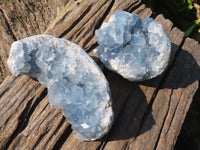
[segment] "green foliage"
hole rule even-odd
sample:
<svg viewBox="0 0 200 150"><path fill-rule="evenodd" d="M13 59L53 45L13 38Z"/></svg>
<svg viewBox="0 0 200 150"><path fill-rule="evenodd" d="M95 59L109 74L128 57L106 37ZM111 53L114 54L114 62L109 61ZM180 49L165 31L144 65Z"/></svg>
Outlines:
<svg viewBox="0 0 200 150"><path fill-rule="evenodd" d="M197 2L194 0L144 0L144 4L145 3L155 12L155 16L161 13L162 14L164 14L165 18L167 18L171 20L174 24L176 26L182 30L184 31L186 36L189 36L199 41L200 41L200 32L198 32L200 24L200 20L196 18L196 13L194 9L193 8L193 2Z"/></svg>
<svg viewBox="0 0 200 150"><path fill-rule="evenodd" d="M200 25L200 19L195 20L192 25L188 27L187 30L185 30L185 36L190 36L192 32ZM198 35L198 33L197 34L195 34L195 37L197 37L195 39L197 38L198 41L200 41L200 40L198 40L200 38L200 34ZM197 31L198 32L198 31Z"/></svg>

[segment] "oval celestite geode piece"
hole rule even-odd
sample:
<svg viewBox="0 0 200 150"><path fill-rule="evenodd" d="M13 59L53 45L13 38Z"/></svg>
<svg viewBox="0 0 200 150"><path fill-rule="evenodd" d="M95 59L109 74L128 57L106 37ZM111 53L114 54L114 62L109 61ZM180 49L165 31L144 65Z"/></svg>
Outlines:
<svg viewBox="0 0 200 150"><path fill-rule="evenodd" d="M107 23L103 23L100 29L96 30L95 32L99 46L99 47L95 52L100 58L101 61L105 64L107 68L114 71L118 73L125 78L131 81L136 81L150 79L159 75L163 72L168 64L170 58L171 50L171 43L169 38L167 34L162 27L160 23L156 22L153 19L146 17L143 22L140 19L136 14L133 14L119 10L114 14L113 14Z"/></svg>
<svg viewBox="0 0 200 150"><path fill-rule="evenodd" d="M62 109L65 116L72 125L72 127L78 139L82 141L88 141L98 139L107 133L112 125L113 117L112 105L111 101L109 85L103 73L89 55L79 46L67 40L58 38L48 35L37 35L17 41L12 44L8 61L7 61L10 71L16 76L22 73L28 74L37 78L39 82L48 88L48 96L51 105Z"/></svg>

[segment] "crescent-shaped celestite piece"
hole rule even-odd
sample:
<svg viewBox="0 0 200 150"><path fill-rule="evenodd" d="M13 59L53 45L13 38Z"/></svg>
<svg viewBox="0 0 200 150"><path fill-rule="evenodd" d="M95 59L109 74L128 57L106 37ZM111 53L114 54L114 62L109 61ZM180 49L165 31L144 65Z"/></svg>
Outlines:
<svg viewBox="0 0 200 150"><path fill-rule="evenodd" d="M155 22L153 19L148 17L143 20L143 23L141 20L136 14L132 14L124 11L119 10L111 16L108 22L103 23L100 29L96 30L95 34L96 34L99 46L95 53L100 57L101 61L105 64L107 68L111 70L116 72L125 78L131 81L137 81L150 79L155 77L161 74L165 69L169 62L170 57L171 53L171 42L167 34L159 22Z"/></svg>
<svg viewBox="0 0 200 150"><path fill-rule="evenodd" d="M8 61L7 60L8 66L13 75L17 76L20 74L27 74L37 78L39 82L48 88L48 95L51 106L62 109L64 115L72 125L72 127L78 139L82 141L88 141L100 138L108 132L112 124L114 115L113 114L109 85L105 77L100 69L88 54L79 46L67 40L58 38L48 35L37 35L17 41L12 44Z"/></svg>

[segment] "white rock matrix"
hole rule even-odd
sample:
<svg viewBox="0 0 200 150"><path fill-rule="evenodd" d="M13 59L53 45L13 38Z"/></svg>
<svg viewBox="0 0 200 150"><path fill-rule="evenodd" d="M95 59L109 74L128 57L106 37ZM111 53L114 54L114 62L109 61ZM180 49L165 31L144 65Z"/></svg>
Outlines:
<svg viewBox="0 0 200 150"><path fill-rule="evenodd" d="M161 74L165 69L168 64L170 58L171 50L171 43L169 38L167 34L159 22L155 22L152 18L147 17L142 22L140 18L135 14L131 14L124 11L119 10L111 16L108 22L103 23L100 29L96 30L95 34L96 34L99 46L99 47L95 52L100 58L100 59L106 66L109 69L116 72L125 78L131 81L137 81L150 79L155 77Z"/></svg>
<svg viewBox="0 0 200 150"><path fill-rule="evenodd" d="M98 139L107 133L111 127L114 115L113 114L109 85L103 73L89 55L81 48L77 45L67 40L58 38L48 35L37 35L17 41L12 44L8 61L7 60L8 66L13 75L17 76L20 74L27 74L37 78L39 82L48 88L48 95L51 106L62 109L64 115L72 125L72 127L77 137L81 141L88 141Z"/></svg>

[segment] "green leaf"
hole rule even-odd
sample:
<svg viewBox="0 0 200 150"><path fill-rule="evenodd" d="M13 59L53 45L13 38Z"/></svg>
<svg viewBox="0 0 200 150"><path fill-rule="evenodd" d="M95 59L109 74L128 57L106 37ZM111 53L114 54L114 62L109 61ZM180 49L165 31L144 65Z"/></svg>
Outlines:
<svg viewBox="0 0 200 150"><path fill-rule="evenodd" d="M190 36L191 34L198 25L200 25L200 19L196 19L198 20L195 20L191 26L187 28L187 30L185 32L185 36Z"/></svg>

